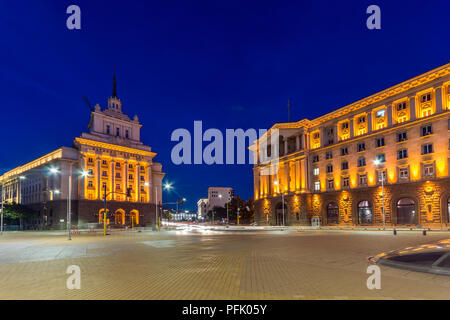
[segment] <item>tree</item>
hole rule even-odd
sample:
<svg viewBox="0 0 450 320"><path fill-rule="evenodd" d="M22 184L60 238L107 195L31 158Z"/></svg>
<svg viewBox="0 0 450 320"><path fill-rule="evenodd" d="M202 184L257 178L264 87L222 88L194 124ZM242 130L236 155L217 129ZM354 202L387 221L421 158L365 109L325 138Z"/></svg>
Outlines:
<svg viewBox="0 0 450 320"><path fill-rule="evenodd" d="M227 216L226 209L226 208L218 206L215 206L211 211L210 209L207 213L207 216L210 221L212 221L212 220L213 210L214 212L214 221L219 221Z"/></svg>
<svg viewBox="0 0 450 320"><path fill-rule="evenodd" d="M25 206L20 204L13 203L11 204L5 204L4 207L4 214L6 219L10 220L29 219L38 217L37 216L37 212Z"/></svg>

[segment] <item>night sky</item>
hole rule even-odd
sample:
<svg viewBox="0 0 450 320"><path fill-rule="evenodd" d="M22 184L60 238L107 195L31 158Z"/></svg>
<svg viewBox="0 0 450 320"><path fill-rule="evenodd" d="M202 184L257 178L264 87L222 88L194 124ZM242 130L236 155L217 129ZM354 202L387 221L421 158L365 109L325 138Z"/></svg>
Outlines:
<svg viewBox="0 0 450 320"><path fill-rule="evenodd" d="M141 140L159 154L154 161L162 162L167 181L172 183L178 193L188 199L187 208L194 209L199 198L206 196L208 186L232 186L244 199L252 196L253 181L251 165L173 165L170 158L171 149L177 143L169 141L172 131L184 127L192 132L194 120L203 120L203 129L268 128L274 123L287 121L286 102L291 100L291 120L314 118L439 66L450 62L450 1L436 1L215 1L81 1L2 1L0 5L1 63L0 81L1 105L1 133L0 174L62 146L72 146L72 140L88 128L90 112L81 96L87 96L93 105L99 103L103 108L112 92L113 67L116 66L118 94L123 103L122 111L130 116L137 114L142 125ZM366 7L375 3L381 7L381 30L367 30L366 25ZM67 30L66 25L66 8L73 3L81 7L81 30ZM174 201L177 195L165 192L163 201Z"/></svg>

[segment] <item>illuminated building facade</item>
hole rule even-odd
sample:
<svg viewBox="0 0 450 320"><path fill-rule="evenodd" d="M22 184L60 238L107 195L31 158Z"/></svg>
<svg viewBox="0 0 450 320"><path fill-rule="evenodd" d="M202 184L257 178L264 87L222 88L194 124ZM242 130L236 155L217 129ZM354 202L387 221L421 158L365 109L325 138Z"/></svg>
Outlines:
<svg viewBox="0 0 450 320"><path fill-rule="evenodd" d="M308 224L314 216L320 218L323 225L358 226L381 225L383 220L382 206L384 201L386 226L399 225L437 227L449 225L450 216L450 180L449 176L450 138L450 63L442 66L313 120L304 119L297 122L276 124L250 148L260 154L270 155L274 146L269 143L271 135L279 134L278 155L274 161L258 161L254 166L254 194L256 202L255 220L261 224L282 224L283 218L287 225Z"/></svg>
<svg viewBox="0 0 450 320"><path fill-rule="evenodd" d="M122 101L117 97L116 80L114 75L113 95L108 99L108 107L103 109L97 104L91 113L91 118L88 127L89 131L74 139L73 148L63 147L21 166L7 172L0 177L0 186L4 186L4 202L24 204L39 212L38 224L50 228L63 228L66 222L69 193L69 176L71 176L71 208L73 224L83 226L87 223L103 223L104 195L107 195L107 203L108 223L113 226L138 225L146 225L154 223L156 216L156 205L160 206L162 197L161 186L164 175L161 164L153 161L156 154L140 141L140 124L137 115L132 119L122 112Z"/></svg>

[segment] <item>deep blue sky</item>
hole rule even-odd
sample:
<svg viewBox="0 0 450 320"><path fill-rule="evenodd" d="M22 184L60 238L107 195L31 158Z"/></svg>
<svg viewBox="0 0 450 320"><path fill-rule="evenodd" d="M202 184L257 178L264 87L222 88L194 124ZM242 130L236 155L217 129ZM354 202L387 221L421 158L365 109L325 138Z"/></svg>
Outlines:
<svg viewBox="0 0 450 320"><path fill-rule="evenodd" d="M62 146L71 146L74 138L86 130L89 120L89 110L82 99L85 94L93 104L99 103L104 108L111 93L113 65L117 66L118 94L123 103L123 111L131 116L137 113L142 124L142 140L159 154L155 160L161 162L168 181L172 182L178 193L188 198L188 208L195 208L197 199L206 195L208 186L232 186L244 199L252 196L252 171L250 165L177 166L171 163L170 152L175 143L170 141L171 132L177 128L193 129L193 120L202 120L204 129L211 128L269 128L273 123L287 121L286 100L291 99L291 120L316 117L450 61L449 23L450 1L443 1L219 1L92 1L60 1L1 1L0 6L0 60L1 124L0 173L8 170ZM71 4L80 5L82 14L82 30L73 31L66 29L66 7ZM366 7L374 3L381 7L382 29L370 31L366 27ZM176 196L165 194L165 201L173 201Z"/></svg>

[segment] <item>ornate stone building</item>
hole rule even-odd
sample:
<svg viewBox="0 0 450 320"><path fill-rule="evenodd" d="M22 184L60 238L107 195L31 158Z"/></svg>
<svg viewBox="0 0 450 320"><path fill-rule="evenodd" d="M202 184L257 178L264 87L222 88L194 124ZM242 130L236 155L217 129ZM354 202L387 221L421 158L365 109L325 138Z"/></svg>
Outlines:
<svg viewBox="0 0 450 320"><path fill-rule="evenodd" d="M107 202L108 224L116 226L154 224L156 217L156 205L161 205L162 197L161 186L164 175L161 164L153 161L156 154L147 146L141 142L140 133L141 125L136 115L132 120L122 112L122 101L117 97L116 79L114 75L113 94L108 100L108 106L103 109L97 104L91 114L91 118L88 126L89 132L84 132L73 141L73 148L63 147L7 172L0 177L0 188L4 188L4 202L25 204L39 212L38 224L46 228L65 228L68 206L69 192L71 188L71 202L72 224L84 225L88 223L103 223L102 216L104 209L104 197L106 193ZM72 183L69 189L69 175Z"/></svg>
<svg viewBox="0 0 450 320"><path fill-rule="evenodd" d="M289 225L309 224L312 217L320 217L323 225L381 225L383 220L383 202L386 225L399 225L437 227L449 225L450 216L450 181L449 177L450 137L450 63L322 116L312 120L304 119L297 122L277 123L250 148L259 154L270 155L276 147L268 141L275 135L279 135L278 155L271 160L258 160L254 167L254 193L256 201L255 220L261 224L281 224L283 220Z"/></svg>

